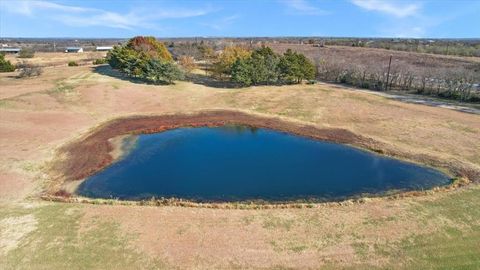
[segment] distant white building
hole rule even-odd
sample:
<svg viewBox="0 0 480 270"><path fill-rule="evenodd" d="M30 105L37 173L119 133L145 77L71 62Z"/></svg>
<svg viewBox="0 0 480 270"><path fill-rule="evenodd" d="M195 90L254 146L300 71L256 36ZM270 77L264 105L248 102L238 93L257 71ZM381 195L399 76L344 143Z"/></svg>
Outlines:
<svg viewBox="0 0 480 270"><path fill-rule="evenodd" d="M111 46L97 46L96 49L96 51L109 51L113 49L113 47Z"/></svg>
<svg viewBox="0 0 480 270"><path fill-rule="evenodd" d="M65 51L67 53L83 53L83 48L81 47L67 47Z"/></svg>
<svg viewBox="0 0 480 270"><path fill-rule="evenodd" d="M0 49L0 53L12 54L16 54L20 52L21 50L21 48L9 48L3 47L1 48Z"/></svg>

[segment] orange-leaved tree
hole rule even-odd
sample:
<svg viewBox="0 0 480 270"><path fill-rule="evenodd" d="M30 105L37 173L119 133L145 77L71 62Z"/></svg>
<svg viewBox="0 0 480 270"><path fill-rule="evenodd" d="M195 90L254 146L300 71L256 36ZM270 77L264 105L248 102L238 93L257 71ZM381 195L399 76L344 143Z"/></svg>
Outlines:
<svg viewBox="0 0 480 270"><path fill-rule="evenodd" d="M140 53L144 53L151 58L155 58L160 60L171 61L173 60L172 56L164 44L164 43L157 41L155 37L149 36L143 37L145 36L136 36L128 41L126 47L134 50Z"/></svg>
<svg viewBox="0 0 480 270"><path fill-rule="evenodd" d="M219 54L216 57L213 64L213 72L216 76L220 77L223 75L228 75L231 73L231 69L234 63L238 60L245 59L251 56L251 51L245 47L239 46L228 46L230 47L225 47L223 51Z"/></svg>

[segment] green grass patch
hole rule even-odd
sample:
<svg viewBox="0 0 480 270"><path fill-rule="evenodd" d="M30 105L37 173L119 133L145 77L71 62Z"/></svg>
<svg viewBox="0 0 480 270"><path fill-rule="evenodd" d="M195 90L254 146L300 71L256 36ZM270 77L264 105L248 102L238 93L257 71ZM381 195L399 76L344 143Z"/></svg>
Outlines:
<svg viewBox="0 0 480 270"><path fill-rule="evenodd" d="M413 210L417 213L424 219L425 223L431 223L439 220L445 225L441 227L439 231L428 235L414 235L406 239L400 243L399 248L408 260L407 267L414 267L418 269L480 269L480 190L478 186L471 189L453 193L441 199L415 206Z"/></svg>
<svg viewBox="0 0 480 270"><path fill-rule="evenodd" d="M470 269L480 269L480 226L476 226L468 230L460 230L453 228L448 228L440 232L431 235L413 236L402 242L399 247L407 258L406 269Z"/></svg>
<svg viewBox="0 0 480 270"><path fill-rule="evenodd" d="M271 215L264 216L262 227L268 229L282 229L288 231L291 229L294 224L294 219L277 216Z"/></svg>
<svg viewBox="0 0 480 270"><path fill-rule="evenodd" d="M167 267L159 261L151 259L135 250L129 245L129 241L133 239L135 235L126 235L121 233L116 223L94 221L86 228L80 228L80 221L83 214L81 207L64 204L50 204L32 210L37 222L37 228L20 242L17 248L8 252L5 258L0 258L0 269L7 269L127 269L158 269ZM1 214L19 214L16 210ZM27 210L19 210L20 213Z"/></svg>
<svg viewBox="0 0 480 270"><path fill-rule="evenodd" d="M62 94L70 92L75 88L73 85L71 85L63 83L59 83L53 88L48 91L49 93L54 94Z"/></svg>
<svg viewBox="0 0 480 270"><path fill-rule="evenodd" d="M7 100L0 100L0 108L6 109L11 108L14 106Z"/></svg>
<svg viewBox="0 0 480 270"><path fill-rule="evenodd" d="M353 249L354 248L356 255L362 258L366 258L368 256L369 248L368 244L361 242L356 242L352 244Z"/></svg>

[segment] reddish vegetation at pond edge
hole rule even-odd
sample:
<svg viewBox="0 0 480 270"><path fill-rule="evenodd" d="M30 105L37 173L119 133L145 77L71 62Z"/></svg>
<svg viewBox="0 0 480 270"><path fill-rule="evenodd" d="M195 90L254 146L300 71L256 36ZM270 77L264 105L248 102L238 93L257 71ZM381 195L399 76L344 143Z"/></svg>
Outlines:
<svg viewBox="0 0 480 270"><path fill-rule="evenodd" d="M148 116L140 116L116 119L108 122L76 141L60 148L59 155L65 157L54 162L51 171L65 181L73 181L85 178L97 172L112 163L113 159L110 153L114 148L108 140L120 135L154 133L181 127L219 126L231 124L235 124L272 129L321 140L352 145L388 155L407 159L433 166L444 168L457 177L465 177L472 181L480 181L480 172L462 163L439 160L433 157L398 152L377 141L355 134L348 130L336 128L319 128L309 125L304 125L275 118L263 117L236 111L220 111L208 111L195 114Z"/></svg>

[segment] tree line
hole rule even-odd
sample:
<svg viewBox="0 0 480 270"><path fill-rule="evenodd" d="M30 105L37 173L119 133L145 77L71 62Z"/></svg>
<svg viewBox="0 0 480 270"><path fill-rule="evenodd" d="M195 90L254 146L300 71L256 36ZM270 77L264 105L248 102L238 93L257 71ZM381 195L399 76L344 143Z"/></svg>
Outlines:
<svg viewBox="0 0 480 270"><path fill-rule="evenodd" d="M413 67L405 65L392 65L389 73L386 65L365 64L341 62L333 57L325 57L316 59L317 77L319 80L346 84L366 89L376 90L380 91L393 90L412 92L419 94L435 96L463 101L480 102L480 94L478 89L478 71L474 70L470 70L463 67L436 69L435 71L427 67Z"/></svg>
<svg viewBox="0 0 480 270"><path fill-rule="evenodd" d="M315 66L309 59L302 54L288 50L281 56L268 47L262 47L253 51L242 46L227 46L220 52L216 53L212 50L202 47L198 50L204 58L211 62L210 72L213 77L222 80L229 80L242 86L259 85L287 84L300 83L304 80L311 80L315 78ZM139 37L131 38L124 46L115 46L113 50L108 53L107 60L111 67L118 70L129 77L136 78L156 83L165 83L169 84L176 80L183 79L185 71L189 72L197 68L193 57L185 55L178 57L178 67L166 46L152 37Z"/></svg>
<svg viewBox="0 0 480 270"><path fill-rule="evenodd" d="M226 47L222 53L218 55L213 64L213 75L222 78L229 78L230 80L243 86L258 85L275 85L299 83L305 80L313 80L315 77L315 66L305 55L288 50L282 55L275 53L271 48L263 46L252 51L239 46L234 46L230 47Z"/></svg>
<svg viewBox="0 0 480 270"><path fill-rule="evenodd" d="M427 44L423 44L418 41L414 43L398 42L400 43L386 42L375 42L365 45L365 47L376 48L380 48L389 50L406 51L410 52L427 53L437 54L444 55L452 55L474 57L480 57L480 44L475 44L471 45L460 43L447 43L447 42L436 44L440 42L431 43Z"/></svg>

